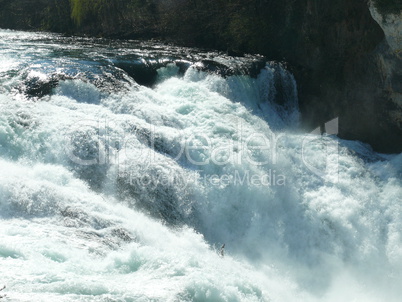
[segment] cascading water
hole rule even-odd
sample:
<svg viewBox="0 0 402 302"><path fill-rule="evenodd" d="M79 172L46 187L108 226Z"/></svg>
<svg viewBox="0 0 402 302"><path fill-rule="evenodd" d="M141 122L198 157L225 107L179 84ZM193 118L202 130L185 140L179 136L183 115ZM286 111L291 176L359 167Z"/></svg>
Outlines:
<svg viewBox="0 0 402 302"><path fill-rule="evenodd" d="M402 272L402 155L383 155L372 152L368 146L358 142L341 140L331 135L304 134L297 131L299 117L294 79L279 63L261 64L261 57L233 58L220 54L134 42L118 42L61 37L57 35L19 32L1 30L0 37L0 285L7 285L5 292L9 301L352 301L399 301ZM226 247L224 258L219 250L224 243Z"/></svg>

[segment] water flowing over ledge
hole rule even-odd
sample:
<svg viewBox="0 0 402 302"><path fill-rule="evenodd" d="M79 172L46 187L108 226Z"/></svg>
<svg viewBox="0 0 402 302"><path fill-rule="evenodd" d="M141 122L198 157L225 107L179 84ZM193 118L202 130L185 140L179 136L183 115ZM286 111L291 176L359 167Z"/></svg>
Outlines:
<svg viewBox="0 0 402 302"><path fill-rule="evenodd" d="M298 129L299 114L295 81L292 75L278 63L264 61L259 57L233 58L221 54L155 44L70 38L47 34L0 31L0 170L0 282L8 285L5 291L9 298L20 301L247 301L336 301L356 299L366 301L397 301L401 293L399 283L402 273L401 231L402 227L402 155L381 155L359 142L341 140L334 136L334 123L327 123L327 134L303 134ZM219 256L219 248L226 243L225 257Z"/></svg>

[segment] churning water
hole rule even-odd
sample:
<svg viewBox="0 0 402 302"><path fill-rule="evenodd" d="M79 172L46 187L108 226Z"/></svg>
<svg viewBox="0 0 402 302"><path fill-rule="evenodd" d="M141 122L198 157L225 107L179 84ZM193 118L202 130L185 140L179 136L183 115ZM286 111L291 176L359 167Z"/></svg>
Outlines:
<svg viewBox="0 0 402 302"><path fill-rule="evenodd" d="M233 58L220 54L165 45L71 38L48 34L29 33L1 30L0 38L0 285L5 284L6 301L373 301L398 301L402 294L402 155L383 155L375 153L364 143L341 140L332 135L305 134L298 130L299 116L294 78L279 64L262 62L260 57ZM329 133L336 133L336 121L328 124ZM224 256L219 251L225 243Z"/></svg>

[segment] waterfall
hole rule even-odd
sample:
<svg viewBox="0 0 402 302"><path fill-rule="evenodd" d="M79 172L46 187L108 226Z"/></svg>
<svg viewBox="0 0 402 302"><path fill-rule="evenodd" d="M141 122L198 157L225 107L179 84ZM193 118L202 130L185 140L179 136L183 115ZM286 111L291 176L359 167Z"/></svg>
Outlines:
<svg viewBox="0 0 402 302"><path fill-rule="evenodd" d="M0 284L8 285L4 291L11 300L19 301L199 301L397 301L402 293L399 286L402 270L402 154L386 155L373 152L369 146L359 142L341 140L330 131L325 135L304 133L300 130L296 83L291 73L278 63L264 61L259 57L232 58L220 53L203 53L199 50L172 47L170 51L156 44L96 40L0 30ZM224 243L225 251L223 258L219 250Z"/></svg>

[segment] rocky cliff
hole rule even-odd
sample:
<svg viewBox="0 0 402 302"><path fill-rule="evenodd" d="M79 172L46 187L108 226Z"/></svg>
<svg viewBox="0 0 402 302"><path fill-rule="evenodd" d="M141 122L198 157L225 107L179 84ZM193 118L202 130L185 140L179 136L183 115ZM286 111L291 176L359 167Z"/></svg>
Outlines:
<svg viewBox="0 0 402 302"><path fill-rule="evenodd" d="M378 49L375 53L382 81L382 86L385 97L384 98L387 106L385 110L385 114L384 119L388 120L390 124L395 126L395 134L394 138L396 142L396 147L395 151L401 151L398 148L402 143L401 131L402 127L402 11L385 14L380 12L371 1L370 3L370 12L374 19L380 26L385 34L385 38Z"/></svg>
<svg viewBox="0 0 402 302"><path fill-rule="evenodd" d="M293 26L299 29L296 33L292 33L297 41L295 48L291 49L278 45L286 60L290 61L299 84L300 99L304 126L309 130L339 116L339 137L360 140L368 143L378 152L402 152L402 144L401 69L401 60L397 49L391 48L400 46L397 41L400 34L394 25L400 20L400 15L392 14L382 15L373 4L363 0L349 1L344 0L324 1L307 0L302 4L303 14ZM381 15L381 22L376 18Z"/></svg>

